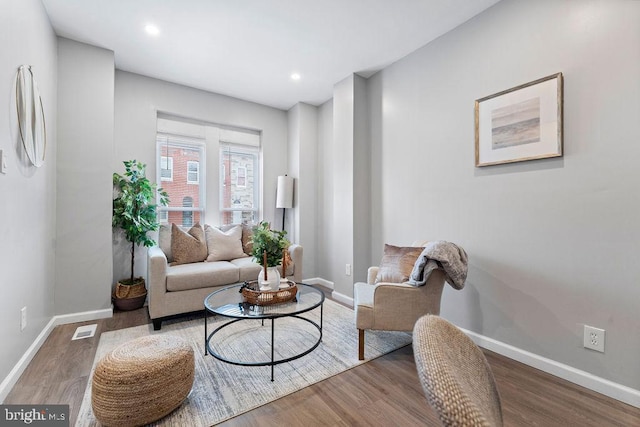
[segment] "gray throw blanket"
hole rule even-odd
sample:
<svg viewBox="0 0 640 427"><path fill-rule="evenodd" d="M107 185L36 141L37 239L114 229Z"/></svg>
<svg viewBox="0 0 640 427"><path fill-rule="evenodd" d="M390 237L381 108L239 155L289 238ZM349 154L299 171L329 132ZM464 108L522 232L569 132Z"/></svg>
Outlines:
<svg viewBox="0 0 640 427"><path fill-rule="evenodd" d="M463 288L466 280L468 269L466 252L460 247L450 242L444 241L436 241L428 243L416 261L409 279L408 283L414 286L424 286L432 271L439 268L445 272L445 280L453 287L459 290Z"/></svg>

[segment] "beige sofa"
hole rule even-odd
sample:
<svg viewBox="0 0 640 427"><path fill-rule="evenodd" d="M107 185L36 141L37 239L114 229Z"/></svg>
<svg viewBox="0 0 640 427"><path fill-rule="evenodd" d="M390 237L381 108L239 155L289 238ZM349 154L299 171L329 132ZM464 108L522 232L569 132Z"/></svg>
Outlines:
<svg viewBox="0 0 640 427"><path fill-rule="evenodd" d="M160 246L155 246L148 249L148 308L155 330L160 330L162 319L169 316L203 310L205 297L212 292L224 286L257 279L261 266L253 261L253 257L247 256L225 261L200 262L176 265L170 265L166 254ZM302 278L303 247L294 243L288 248L293 262L293 271L288 270L287 278L300 283Z"/></svg>

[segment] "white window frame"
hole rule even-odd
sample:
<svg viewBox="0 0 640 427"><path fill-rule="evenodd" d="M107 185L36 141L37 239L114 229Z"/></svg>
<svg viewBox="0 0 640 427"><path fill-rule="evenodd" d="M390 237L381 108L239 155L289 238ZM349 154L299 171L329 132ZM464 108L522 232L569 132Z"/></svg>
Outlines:
<svg viewBox="0 0 640 427"><path fill-rule="evenodd" d="M170 157L161 156L160 161L159 169L160 171L160 180L163 181L173 181L173 159L174 158ZM168 177L163 177L162 175L162 171L164 170L169 170L170 172L170 176ZM162 162L166 162L167 167L166 168L162 168Z"/></svg>
<svg viewBox="0 0 640 427"><path fill-rule="evenodd" d="M200 182L199 175L199 162L197 161L187 161L187 184L199 184ZM190 174L195 174L196 177L194 181L190 179ZM195 165L195 169L194 171L190 170L191 166L192 166Z"/></svg>
<svg viewBox="0 0 640 427"><path fill-rule="evenodd" d="M260 191L262 176L259 169L260 161L260 147L256 146L232 143L220 141L220 154L219 161L221 174L221 179L219 185L219 198L220 224L226 212L253 212L254 218L259 218L260 208ZM236 208L232 207L224 207L224 190L225 184L224 180L225 176L223 171L225 170L224 155L228 151L239 154L252 155L254 159L253 172L254 179L253 186L253 208L240 207ZM245 170L245 186L248 178ZM237 184L237 176L236 178L236 186Z"/></svg>

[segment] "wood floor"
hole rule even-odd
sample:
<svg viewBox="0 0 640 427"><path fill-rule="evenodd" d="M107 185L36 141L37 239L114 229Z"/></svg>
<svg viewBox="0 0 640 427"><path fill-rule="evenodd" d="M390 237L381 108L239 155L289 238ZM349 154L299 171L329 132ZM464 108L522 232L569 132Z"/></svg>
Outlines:
<svg viewBox="0 0 640 427"><path fill-rule="evenodd" d="M435 414L426 402L417 376L411 345L398 350L222 423L222 426L392 426L440 426ZM505 426L594 426L640 426L640 409L632 407L491 352L484 351L494 373L501 396ZM5 400L4 404L70 404L70 426L75 424L101 333L108 331L150 323L146 308L130 312L116 312L113 318L56 327ZM70 341L78 325L98 323L96 337Z"/></svg>

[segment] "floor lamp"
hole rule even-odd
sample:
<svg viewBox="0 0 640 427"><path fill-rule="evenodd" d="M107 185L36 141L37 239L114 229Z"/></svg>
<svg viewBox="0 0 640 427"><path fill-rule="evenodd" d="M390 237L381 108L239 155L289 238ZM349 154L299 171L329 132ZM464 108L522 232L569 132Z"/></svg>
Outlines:
<svg viewBox="0 0 640 427"><path fill-rule="evenodd" d="M278 176L277 185L276 204L276 208L280 208L283 209L282 231L285 229L285 218L286 208L293 208L293 190L294 178L285 175L283 176Z"/></svg>

